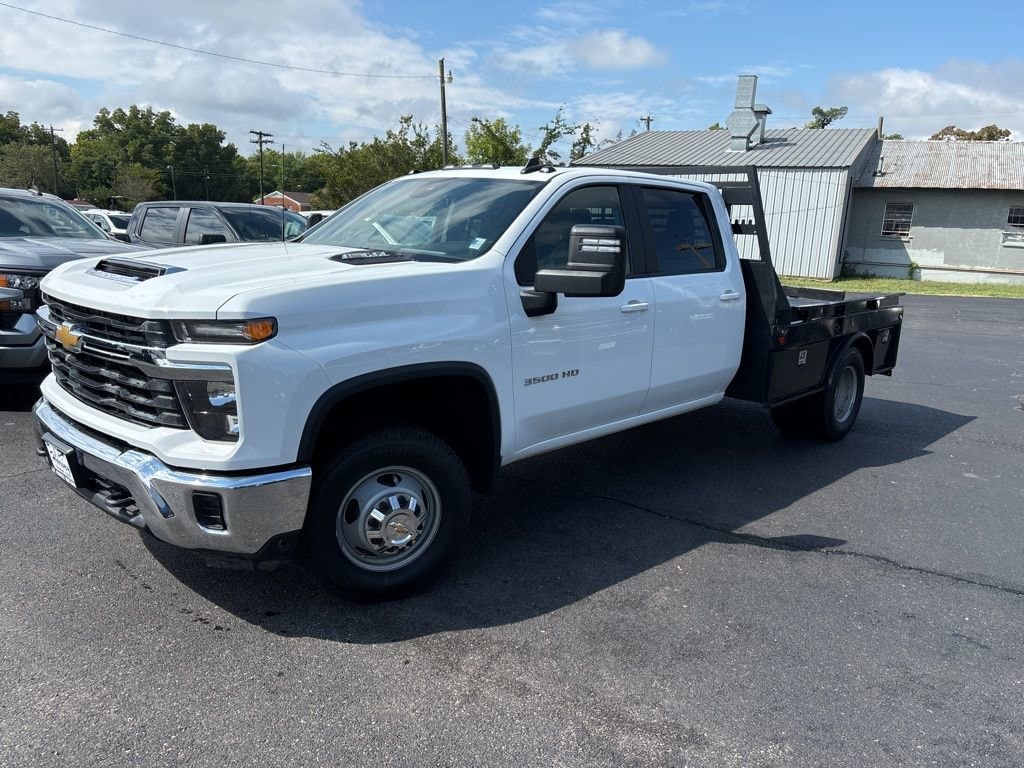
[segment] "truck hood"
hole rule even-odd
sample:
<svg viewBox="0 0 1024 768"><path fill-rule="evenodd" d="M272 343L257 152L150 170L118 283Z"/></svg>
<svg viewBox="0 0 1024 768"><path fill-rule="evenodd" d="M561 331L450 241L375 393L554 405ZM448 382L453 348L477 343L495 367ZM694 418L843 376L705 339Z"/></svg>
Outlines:
<svg viewBox="0 0 1024 768"><path fill-rule="evenodd" d="M22 269L34 271L48 271L69 261L86 257L114 254L128 255L145 253L145 249L112 240L57 237L1 237L0 242L0 272L7 271L15 272Z"/></svg>
<svg viewBox="0 0 1024 768"><path fill-rule="evenodd" d="M358 264L341 263L330 258L359 250L343 247L276 242L271 243L210 245L117 255L122 262L127 255L131 262L164 268L164 274L146 279L134 279L115 274L107 274L94 269L103 259L78 260L54 270L42 282L42 291L61 300L119 314L157 319L166 318L189 319L214 318L219 307L240 293L306 282L338 282L446 269L446 264L405 261L385 263L366 262Z"/></svg>

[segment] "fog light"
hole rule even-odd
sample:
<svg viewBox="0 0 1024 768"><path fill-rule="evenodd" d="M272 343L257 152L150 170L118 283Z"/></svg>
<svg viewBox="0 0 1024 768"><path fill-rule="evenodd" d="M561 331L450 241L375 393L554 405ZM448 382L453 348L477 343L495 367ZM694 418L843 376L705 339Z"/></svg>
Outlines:
<svg viewBox="0 0 1024 768"><path fill-rule="evenodd" d="M190 425L203 439L222 441L237 442L240 431L240 422L237 411L236 393L234 382L185 381L175 383L176 387Z"/></svg>

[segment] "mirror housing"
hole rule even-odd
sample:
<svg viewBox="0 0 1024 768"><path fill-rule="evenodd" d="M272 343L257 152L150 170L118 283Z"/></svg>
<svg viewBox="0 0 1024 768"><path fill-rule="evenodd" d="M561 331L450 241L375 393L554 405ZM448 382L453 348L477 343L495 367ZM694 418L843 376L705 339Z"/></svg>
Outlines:
<svg viewBox="0 0 1024 768"><path fill-rule="evenodd" d="M568 297L602 296L611 297L619 295L624 288L628 252L626 232L622 226L592 225L573 225L570 232L569 255L566 269L547 269L537 271L534 282L534 291L540 293L563 294Z"/></svg>
<svg viewBox="0 0 1024 768"><path fill-rule="evenodd" d="M199 245L205 245L219 243L226 243L227 239L226 235L219 233L204 233L200 235Z"/></svg>

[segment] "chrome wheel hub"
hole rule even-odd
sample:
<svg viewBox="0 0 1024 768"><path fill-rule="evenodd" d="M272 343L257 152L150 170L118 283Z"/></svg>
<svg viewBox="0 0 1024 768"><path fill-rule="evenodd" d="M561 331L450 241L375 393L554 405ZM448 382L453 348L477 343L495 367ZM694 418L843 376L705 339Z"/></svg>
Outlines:
<svg viewBox="0 0 1024 768"><path fill-rule="evenodd" d="M833 401L833 415L837 423L843 423L850 417L856 401L857 387L857 374L853 367L847 366L840 371L836 380Z"/></svg>
<svg viewBox="0 0 1024 768"><path fill-rule="evenodd" d="M340 505L336 522L336 536L341 550L348 559L362 568L375 571L389 571L405 566L421 554L433 539L439 526L441 510L437 489L427 476L409 467L394 466L383 468L365 476L354 485Z"/></svg>

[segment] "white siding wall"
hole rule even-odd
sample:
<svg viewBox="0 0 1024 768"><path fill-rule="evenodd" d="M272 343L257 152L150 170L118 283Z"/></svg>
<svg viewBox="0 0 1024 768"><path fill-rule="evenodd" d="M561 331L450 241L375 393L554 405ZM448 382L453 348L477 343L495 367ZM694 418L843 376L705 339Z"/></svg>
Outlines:
<svg viewBox="0 0 1024 768"><path fill-rule="evenodd" d="M831 279L838 273L838 258L842 246L844 206L848 184L848 171L844 169L788 169L762 168L758 171L767 224L769 240L776 271L781 275ZM740 235L737 239L741 256L747 258L758 258L756 237ZM739 207L733 211L734 217L742 219L754 218L750 207ZM722 175L701 178L708 181L731 180L738 178Z"/></svg>

